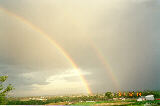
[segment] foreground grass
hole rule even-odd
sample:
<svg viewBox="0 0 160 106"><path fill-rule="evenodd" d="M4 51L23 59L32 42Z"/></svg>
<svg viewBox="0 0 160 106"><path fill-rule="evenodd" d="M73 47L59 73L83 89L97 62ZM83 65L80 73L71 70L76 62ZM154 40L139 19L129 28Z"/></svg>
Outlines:
<svg viewBox="0 0 160 106"><path fill-rule="evenodd" d="M125 103L129 102L127 103L132 102L132 103L137 101L133 100L125 100L127 101L104 101L90 102L79 102L72 104L75 105L95 105L107 103L123 103L126 102Z"/></svg>
<svg viewBox="0 0 160 106"><path fill-rule="evenodd" d="M8 101L7 105L44 105L48 103L49 102L36 100L22 101L15 100L13 101Z"/></svg>
<svg viewBox="0 0 160 106"><path fill-rule="evenodd" d="M158 105L160 105L160 101L159 100L149 101L144 101L138 102L135 100L128 100L124 101L105 101L91 102L79 102L72 105L105 105L105 102L107 104L112 103L116 103L114 104L119 103L119 105L128 106L138 106L136 105L140 106L144 106L144 104ZM124 104L127 103L129 104Z"/></svg>
<svg viewBox="0 0 160 106"><path fill-rule="evenodd" d="M64 104L65 103L67 106L68 102L64 102L56 101L52 100L42 101L36 100L22 101L20 101L16 100L18 101L13 100L15 101L8 101L7 105L42 105L51 104L49 105L53 104L51 105L55 104L59 105L57 104ZM75 102L71 104L74 105L92 105L106 103L116 103L127 102L125 103L130 102L136 102L133 100L128 100L124 101L104 101L90 102Z"/></svg>
<svg viewBox="0 0 160 106"><path fill-rule="evenodd" d="M147 103L148 104L155 105L153 104L160 105L160 100L155 100L153 101L146 101L136 102L129 105L142 105Z"/></svg>
<svg viewBox="0 0 160 106"><path fill-rule="evenodd" d="M160 100L150 101L144 101L138 102L135 100L129 100L121 101L117 100L119 101L105 101L89 102L75 102L70 104L71 105L125 105L134 106L138 105L139 106L143 105L147 103L148 104L154 105L158 105L160 104ZM51 105L69 105L69 103L70 102L61 102L52 100L42 101L35 100L31 100L29 101L8 101L7 105L48 105L46 104Z"/></svg>

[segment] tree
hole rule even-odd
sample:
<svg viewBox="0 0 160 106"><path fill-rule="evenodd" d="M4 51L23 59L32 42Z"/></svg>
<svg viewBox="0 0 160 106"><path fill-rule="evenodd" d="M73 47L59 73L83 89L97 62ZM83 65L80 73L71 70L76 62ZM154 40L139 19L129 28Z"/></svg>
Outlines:
<svg viewBox="0 0 160 106"><path fill-rule="evenodd" d="M0 76L0 106L2 104L6 104L6 97L9 91L11 91L13 88L11 84L10 84L6 86L5 87L3 83L7 80L8 76Z"/></svg>
<svg viewBox="0 0 160 106"><path fill-rule="evenodd" d="M114 97L113 96L111 92L106 92L105 95L107 97L110 99Z"/></svg>

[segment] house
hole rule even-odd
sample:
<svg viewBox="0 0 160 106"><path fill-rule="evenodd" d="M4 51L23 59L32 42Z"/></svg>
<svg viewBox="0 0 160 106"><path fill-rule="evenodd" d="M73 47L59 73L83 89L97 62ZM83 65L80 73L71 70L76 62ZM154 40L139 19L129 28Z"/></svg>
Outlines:
<svg viewBox="0 0 160 106"><path fill-rule="evenodd" d="M85 101L88 102L96 102L94 101Z"/></svg>
<svg viewBox="0 0 160 106"><path fill-rule="evenodd" d="M144 96L142 96L138 98L137 101L145 101L146 100Z"/></svg>
<svg viewBox="0 0 160 106"><path fill-rule="evenodd" d="M113 98L114 101L118 100L118 98Z"/></svg>
<svg viewBox="0 0 160 106"><path fill-rule="evenodd" d="M145 99L148 100L154 100L154 95L149 95L145 96Z"/></svg>

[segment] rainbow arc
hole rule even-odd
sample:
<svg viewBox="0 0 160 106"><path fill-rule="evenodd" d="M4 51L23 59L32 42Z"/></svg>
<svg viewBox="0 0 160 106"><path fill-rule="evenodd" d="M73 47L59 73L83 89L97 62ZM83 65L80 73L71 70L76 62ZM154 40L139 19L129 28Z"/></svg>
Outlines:
<svg viewBox="0 0 160 106"><path fill-rule="evenodd" d="M78 66L67 52L67 51L54 40L45 32L43 31L37 26L33 24L29 21L21 16L18 15L4 8L0 7L1 12L2 11L9 16L13 17L18 20L22 22L26 25L27 25L33 30L34 30L42 35L46 37L46 38L52 45L56 47L59 52L67 59L72 66L78 73L81 80L83 84L84 85L87 92L87 93L91 95L92 93L92 92L86 80L79 69Z"/></svg>

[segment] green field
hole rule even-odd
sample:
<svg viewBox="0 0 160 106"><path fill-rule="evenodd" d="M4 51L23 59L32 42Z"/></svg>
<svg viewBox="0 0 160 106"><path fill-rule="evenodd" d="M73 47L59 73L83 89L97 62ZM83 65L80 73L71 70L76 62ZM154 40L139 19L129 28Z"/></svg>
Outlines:
<svg viewBox="0 0 160 106"><path fill-rule="evenodd" d="M114 105L115 102L115 106L117 102L117 105L121 105L125 106L123 105L130 106L136 105L134 106L139 105L143 105L147 103L153 105L158 105L158 102L160 105L160 100L150 101L146 101L138 102L133 100L131 101L106 101L92 102L79 102L72 105L106 105L104 104L108 105L112 105L110 104Z"/></svg>
<svg viewBox="0 0 160 106"><path fill-rule="evenodd" d="M158 105L158 102L160 105L160 100L150 101L146 101L138 102L135 100L131 100L121 101L117 100L119 101L105 101L89 102L58 102L58 101L56 102L52 100L42 101L31 100L29 101L12 101L8 102L7 106L8 105L128 105L126 106L131 105L142 105L147 103L150 104L154 105Z"/></svg>

